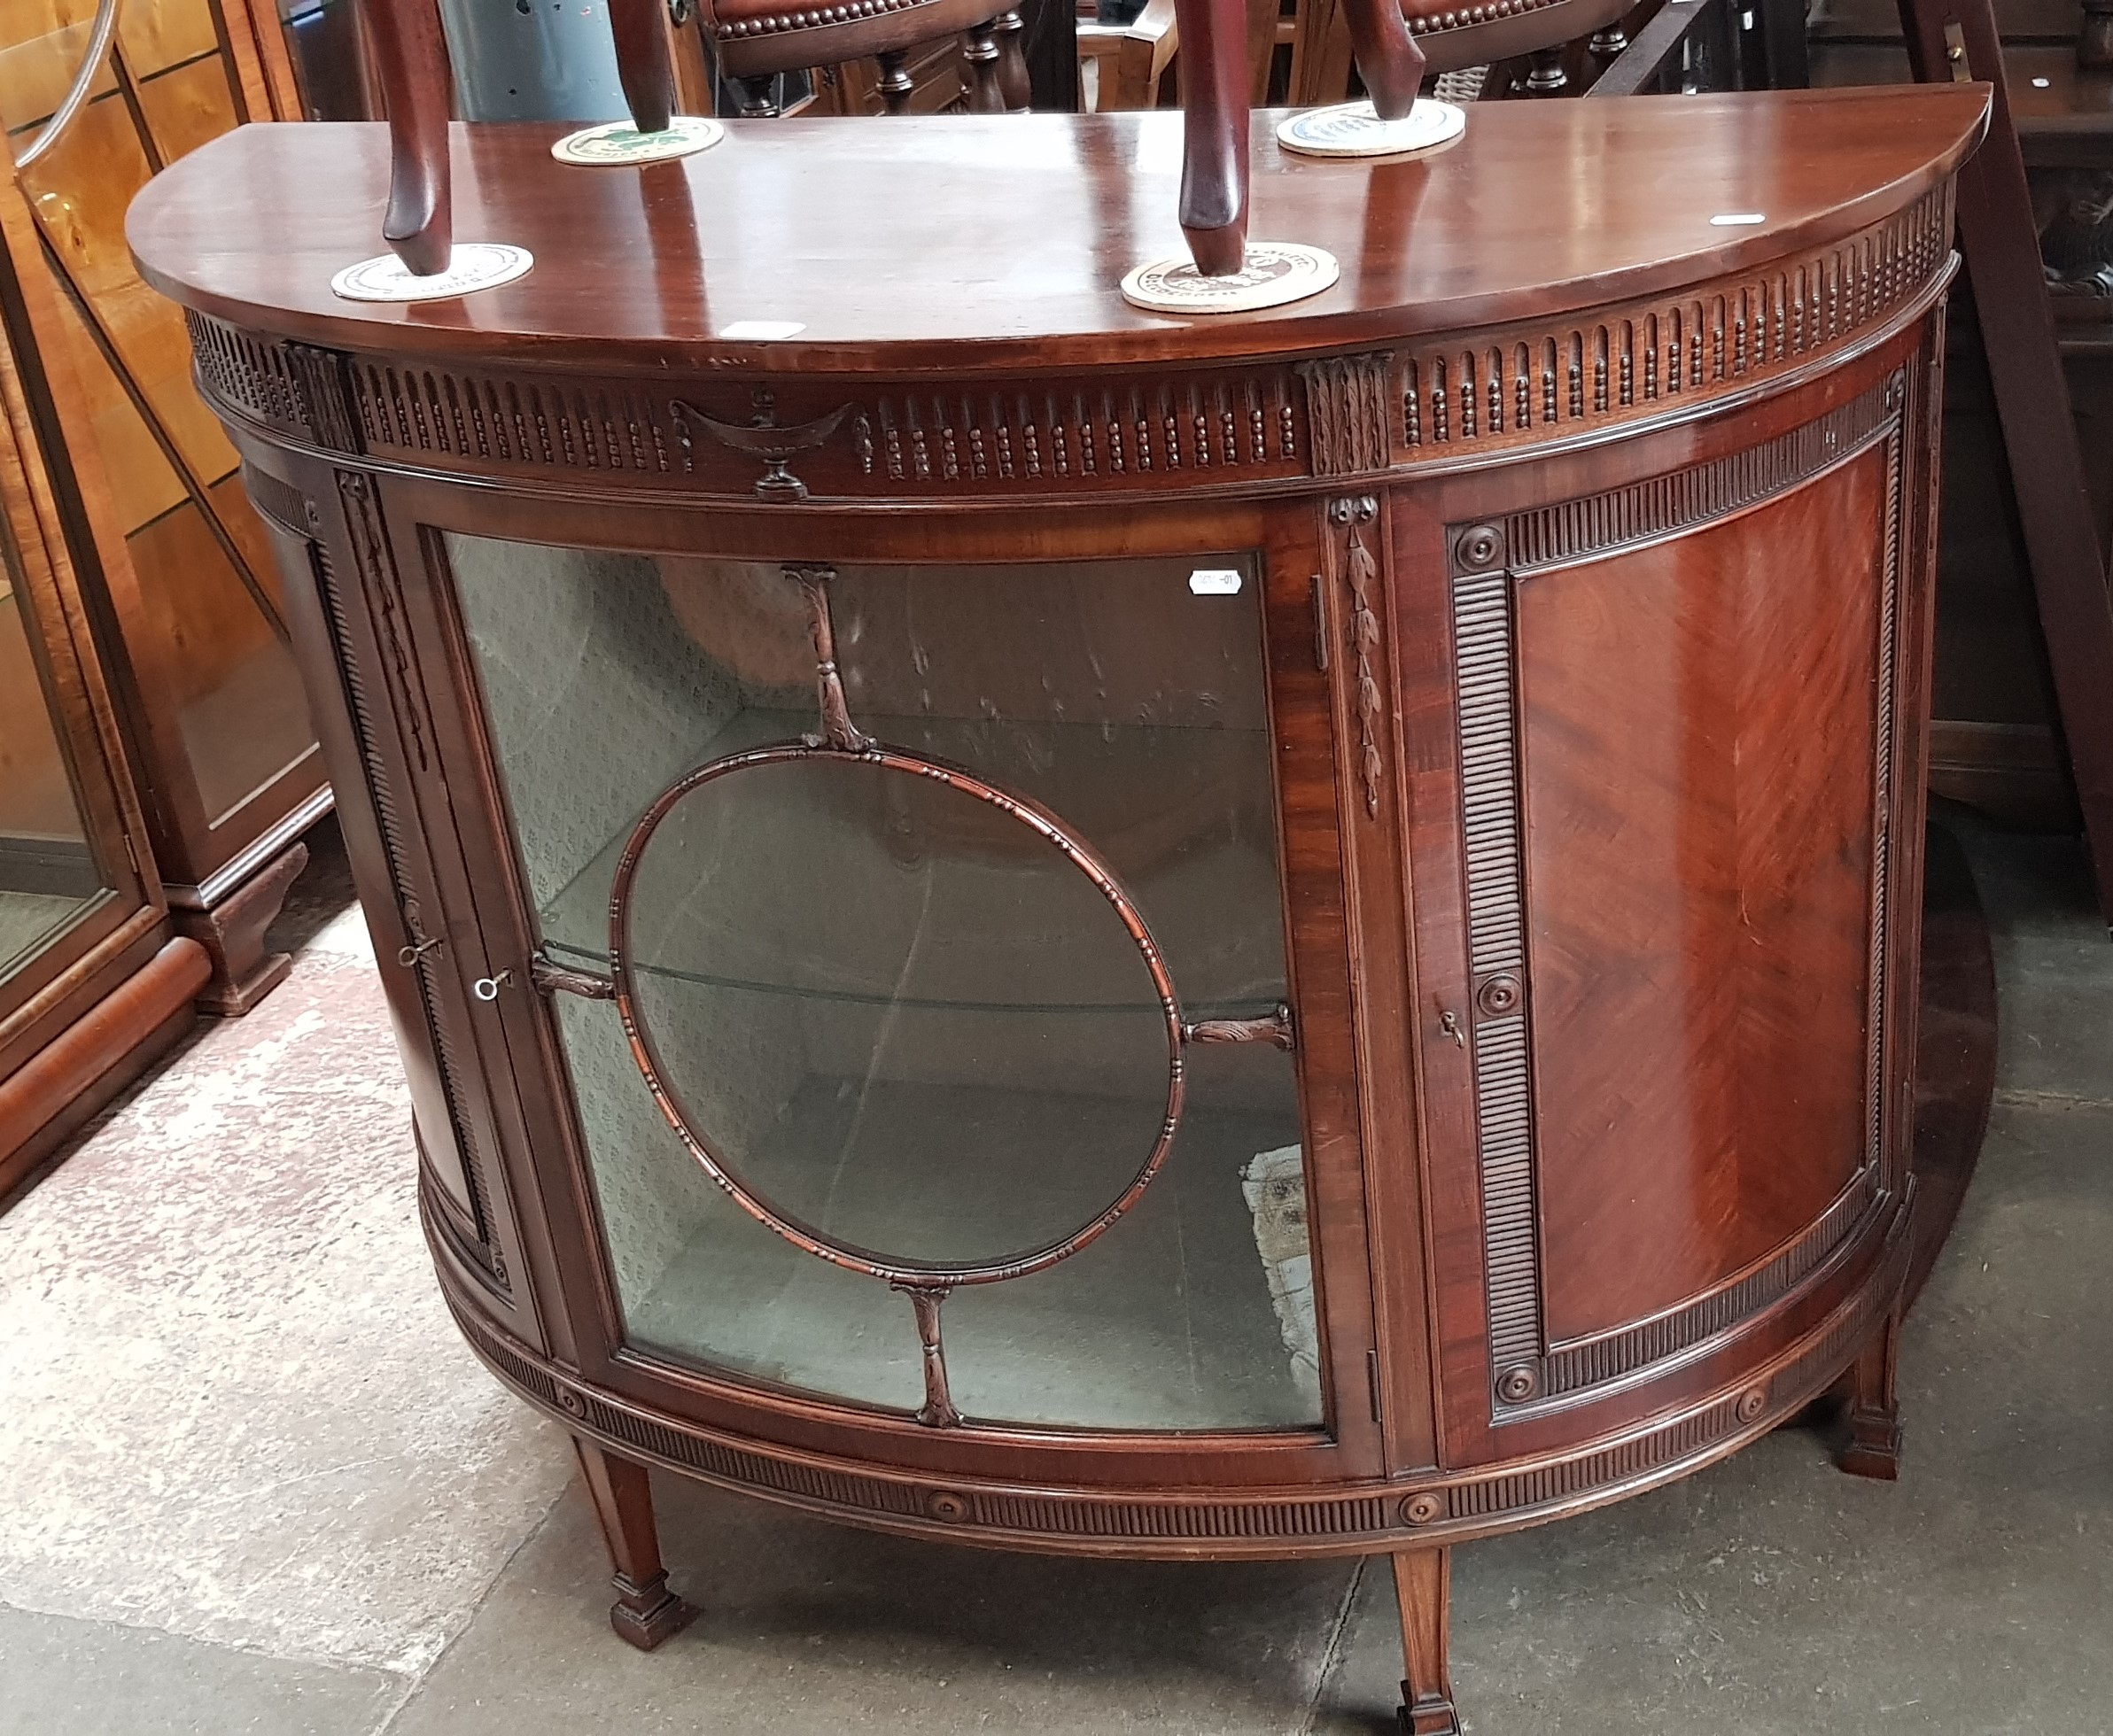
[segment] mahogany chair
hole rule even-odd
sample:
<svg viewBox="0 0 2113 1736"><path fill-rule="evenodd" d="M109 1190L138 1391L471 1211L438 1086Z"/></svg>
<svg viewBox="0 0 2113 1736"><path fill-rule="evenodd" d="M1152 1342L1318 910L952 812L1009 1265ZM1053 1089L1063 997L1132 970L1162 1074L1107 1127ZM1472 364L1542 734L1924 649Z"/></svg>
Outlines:
<svg viewBox="0 0 2113 1736"><path fill-rule="evenodd" d="M774 11L775 0L718 0L706 15L725 72L744 91L743 115L773 114L772 88L779 73L872 56L881 65L882 94L890 113L905 109L913 89L903 61L915 46L949 34L960 34L969 73L968 108L975 112L1022 112L1029 105L1029 74L1020 45L1021 19L1010 8L993 11L992 0L853 0L796 12ZM392 135L392 174L383 236L409 272L435 275L447 268L453 240L447 133L451 106L451 69L437 0L361 0L361 12ZM662 0L608 0L619 79L634 126L647 133L666 128L673 112L675 84Z"/></svg>
<svg viewBox="0 0 2113 1736"><path fill-rule="evenodd" d="M742 115L764 118L778 112L773 94L780 74L871 58L880 67L879 88L889 114L906 112L914 89L906 65L913 50L946 35L959 35L968 74L967 112L978 113L1024 112L1029 105L1029 71L1022 50L1022 20L1010 6L994 11L992 0L852 0L789 12L780 9L784 0L703 0L703 23L712 37L721 71L742 90Z"/></svg>
<svg viewBox="0 0 2113 1736"><path fill-rule="evenodd" d="M778 0L719 0L709 19L725 70L745 91L744 115L772 112L771 84L780 72L871 56L882 64L884 97L891 112L905 107L912 90L900 58L917 43L955 30L963 35L971 74L970 109L992 113L1027 107L1028 80L1015 13L989 11L989 0L849 0L790 13L765 10ZM1210 276L1236 274L1244 263L1248 184L1250 67L1248 0L1173 0L1182 58L1185 152L1178 217L1199 272ZM1378 115L1391 120L1409 114L1425 72L1473 65L1560 44L1620 18L1627 0L1489 0L1464 8L1447 0L1338 0L1351 54ZM393 177L384 235L410 272L431 276L446 269L453 246L447 140L451 78L436 0L363 0L373 57L391 120ZM664 129L672 113L673 76L661 0L609 0L621 84L640 131Z"/></svg>

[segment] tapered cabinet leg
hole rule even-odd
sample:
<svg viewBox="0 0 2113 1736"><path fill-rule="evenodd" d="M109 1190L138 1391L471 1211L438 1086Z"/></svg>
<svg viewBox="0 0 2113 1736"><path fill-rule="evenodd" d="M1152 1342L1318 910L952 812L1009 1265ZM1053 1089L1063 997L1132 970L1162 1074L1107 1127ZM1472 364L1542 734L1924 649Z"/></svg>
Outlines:
<svg viewBox="0 0 2113 1736"><path fill-rule="evenodd" d="M689 1624L696 1612L668 1588L661 1561L648 1473L642 1467L608 1453L594 1444L575 1437L574 1446L611 1559L617 1599L610 1610L611 1626L619 1636L641 1650L650 1650Z"/></svg>
<svg viewBox="0 0 2113 1736"><path fill-rule="evenodd" d="M1889 1317L1852 1368L1848 1379L1849 1399L1845 1416L1845 1438L1836 1456L1838 1468L1853 1475L1891 1481L1898 1478L1902 1437L1896 1391L1897 1355L1899 1319L1897 1312Z"/></svg>
<svg viewBox="0 0 2113 1736"><path fill-rule="evenodd" d="M1402 1623L1405 1673L1398 1724L1404 1736L1459 1736L1460 1729L1449 1678L1449 1549L1436 1547L1396 1552L1391 1556Z"/></svg>

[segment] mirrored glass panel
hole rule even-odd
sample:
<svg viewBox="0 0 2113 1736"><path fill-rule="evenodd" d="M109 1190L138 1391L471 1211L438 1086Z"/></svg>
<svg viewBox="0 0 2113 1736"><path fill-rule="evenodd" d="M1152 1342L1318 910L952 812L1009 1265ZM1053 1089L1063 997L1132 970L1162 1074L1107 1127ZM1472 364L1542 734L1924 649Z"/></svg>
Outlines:
<svg viewBox="0 0 2113 1736"><path fill-rule="evenodd" d="M159 168L239 124L227 44L208 0L128 0L118 14L114 40L72 120L47 140L46 130L92 40L92 5L16 6L0 12L0 114L17 159L42 143L41 153L18 172L58 286L54 333L78 392L63 406L70 437L92 441L108 483L108 507L124 537L139 595L126 607L130 659L153 705L171 712L196 781L200 823L216 825L309 753L314 740L265 533L245 495L235 450L193 385L191 347L181 308L147 290L132 266L122 228L129 201Z"/></svg>
<svg viewBox="0 0 2113 1736"><path fill-rule="evenodd" d="M0 576L0 979L15 971L94 901L104 887L32 653L21 599L5 576Z"/></svg>
<svg viewBox="0 0 2113 1736"><path fill-rule="evenodd" d="M843 1398L915 1410L934 1404L916 1314L941 1321L949 1401L970 1419L1124 1429L1301 1427L1320 1421L1317 1345L1293 1058L1275 1042L1286 987L1256 570L1250 554L1010 567L788 567L548 548L452 534L447 541L547 954L563 966L618 980L618 1002L556 998L629 1337L643 1347Z"/></svg>

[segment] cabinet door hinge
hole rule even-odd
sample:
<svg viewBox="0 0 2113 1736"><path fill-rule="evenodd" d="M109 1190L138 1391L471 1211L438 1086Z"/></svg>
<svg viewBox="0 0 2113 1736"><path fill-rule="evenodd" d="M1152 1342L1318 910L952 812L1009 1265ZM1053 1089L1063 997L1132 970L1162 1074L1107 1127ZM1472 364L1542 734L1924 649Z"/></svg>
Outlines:
<svg viewBox="0 0 2113 1736"><path fill-rule="evenodd" d="M1381 1387L1379 1353L1376 1348L1366 1352L1366 1367L1371 1421L1377 1423L1382 1422Z"/></svg>

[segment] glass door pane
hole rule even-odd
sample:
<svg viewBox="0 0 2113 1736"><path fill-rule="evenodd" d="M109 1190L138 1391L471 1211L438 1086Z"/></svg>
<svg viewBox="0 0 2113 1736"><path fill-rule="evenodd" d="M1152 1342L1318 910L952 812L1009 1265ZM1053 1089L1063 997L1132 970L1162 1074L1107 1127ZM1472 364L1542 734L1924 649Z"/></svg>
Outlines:
<svg viewBox="0 0 2113 1736"><path fill-rule="evenodd" d="M171 711L196 787L199 825L218 824L310 752L315 737L283 623L283 604L267 539L243 491L236 451L192 384L190 345L182 310L139 280L124 240L124 215L133 198L162 167L239 124L238 95L210 0L126 0L113 42L77 113L18 175L36 219L58 288L58 329L80 397L61 406L70 438L93 444L109 485L108 499L139 584L140 605L131 659L154 703ZM92 43L88 0L62 0L56 9L17 8L0 16L0 115L17 158L44 141L55 109Z"/></svg>
<svg viewBox="0 0 2113 1736"><path fill-rule="evenodd" d="M104 887L31 650L20 596L4 577L0 577L0 980L11 974L97 900Z"/></svg>
<svg viewBox="0 0 2113 1736"><path fill-rule="evenodd" d="M1255 556L1243 553L1055 565L800 568L554 549L454 534L447 545L546 946L559 963L617 976L646 1064L688 1145L648 1089L618 1006L561 996L558 1006L631 1338L641 1345L843 1397L913 1409L930 1400L912 1304L889 1286L941 1290L951 1399L973 1419L1133 1429L1312 1427L1322 1415L1293 1057L1266 1037L1287 994ZM819 627L833 639L842 707L818 699Z"/></svg>

